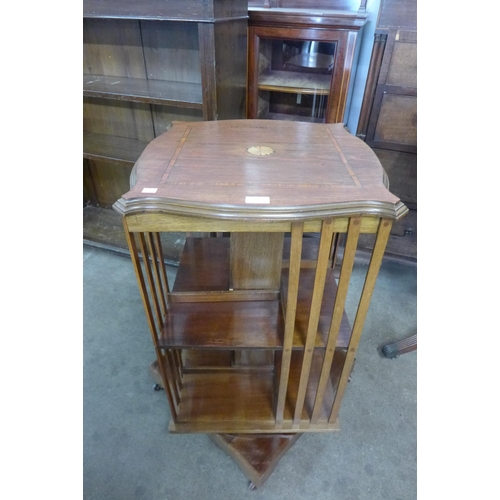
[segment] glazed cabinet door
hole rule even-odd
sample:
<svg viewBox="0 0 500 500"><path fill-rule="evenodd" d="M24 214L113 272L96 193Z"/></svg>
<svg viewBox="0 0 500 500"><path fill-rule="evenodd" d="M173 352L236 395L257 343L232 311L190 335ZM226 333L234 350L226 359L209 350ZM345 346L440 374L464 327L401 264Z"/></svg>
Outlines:
<svg viewBox="0 0 500 500"><path fill-rule="evenodd" d="M327 30L265 27L253 26L249 30L248 109L247 118L278 119L324 123L337 123L343 120L346 104L352 61L357 34L346 30Z"/></svg>

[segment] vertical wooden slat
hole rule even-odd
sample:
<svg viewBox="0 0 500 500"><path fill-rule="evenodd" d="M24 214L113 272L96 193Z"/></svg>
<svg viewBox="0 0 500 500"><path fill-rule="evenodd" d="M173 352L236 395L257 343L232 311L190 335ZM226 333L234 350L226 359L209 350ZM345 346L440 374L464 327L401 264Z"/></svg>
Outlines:
<svg viewBox="0 0 500 500"><path fill-rule="evenodd" d="M332 245L330 255L331 264L331 268L335 268L337 258L338 254L338 250L340 242L340 233L334 233L332 240Z"/></svg>
<svg viewBox="0 0 500 500"><path fill-rule="evenodd" d="M158 279L163 305L164 303L165 310L164 314L167 315L168 295L170 290L164 259L160 235L159 231L154 233L151 233L154 245L154 252L158 268ZM173 352L175 368L179 375L177 378L179 389L182 387L182 360L179 348L172 351Z"/></svg>
<svg viewBox="0 0 500 500"><path fill-rule="evenodd" d="M164 322L164 318L166 314L166 303L167 297L164 289L164 285L162 282L162 278L160 270L161 265L158 261L158 257L157 252L152 233L147 233L145 237L152 267L152 271L153 285L155 289L156 293L159 298L159 302L161 307L161 326Z"/></svg>
<svg viewBox="0 0 500 500"><path fill-rule="evenodd" d="M168 301L168 294L170 291L170 289L166 272L166 269L163 254L162 246L161 242L160 233L156 232L157 233L153 233L154 239L154 243L161 273L163 284L163 289Z"/></svg>
<svg viewBox="0 0 500 500"><path fill-rule="evenodd" d="M299 282L303 233L303 222L293 222L291 230L291 242L289 274L286 309L285 316L285 326L284 335L283 352L280 373L276 412L276 424L281 425L283 421L284 412L290 367L294 333Z"/></svg>
<svg viewBox="0 0 500 500"><path fill-rule="evenodd" d="M180 394L176 386L174 372L168 354L168 349L163 351L159 348L157 358L161 361L161 365L165 374L165 378L162 377L165 389L169 396L172 400L172 407L177 408L180 401ZM175 413L174 416L175 418L177 413Z"/></svg>
<svg viewBox="0 0 500 500"><path fill-rule="evenodd" d="M169 387L162 356L161 350L158 346L158 332L149 298L142 268L140 261L139 254L134 234L129 231L126 219L123 220L125 234L138 284L140 293L145 311L157 359L160 372L164 385L172 417L175 420L177 416L176 405L172 394Z"/></svg>
<svg viewBox="0 0 500 500"><path fill-rule="evenodd" d="M336 393L329 420L330 424L336 420L340 406L350 374L366 317L374 288L392 226L392 220L388 219L381 219L368 270L366 276L355 319L346 358Z"/></svg>
<svg viewBox="0 0 500 500"><path fill-rule="evenodd" d="M144 278L139 256L134 234L129 232L125 218L124 223L125 234L131 257L142 300L145 310L149 328L151 333L154 346L158 346L158 331L157 331L151 306L147 292L147 287Z"/></svg>
<svg viewBox="0 0 500 500"><path fill-rule="evenodd" d="M311 418L311 423L317 423L323 406L323 399L329 379L338 335L343 314L353 266L355 258L355 254L360 233L361 221L359 217L355 217L350 219L339 281L336 297L333 310L331 323L329 331L321 373L316 394L315 401Z"/></svg>
<svg viewBox="0 0 500 500"><path fill-rule="evenodd" d="M157 356L158 365L162 379L164 388L167 396L172 417L175 421L177 417L177 407L179 400L177 396L173 393L171 385L171 378L167 374L168 367L165 361L165 354L163 354L161 348L155 347L156 356Z"/></svg>
<svg viewBox="0 0 500 500"><path fill-rule="evenodd" d="M180 400L180 382L178 373L175 364L175 360L172 353L170 349L165 349L165 359L167 367L167 371L170 373L168 378L170 383L172 393L176 404L179 404Z"/></svg>
<svg viewBox="0 0 500 500"><path fill-rule="evenodd" d="M157 292L151 268L151 265L149 253L147 249L146 238L146 233L141 232L139 235L139 239L140 247L143 258L143 263L151 297L158 324L158 328L161 329L163 325L163 318L160 310L160 306Z"/></svg>
<svg viewBox="0 0 500 500"><path fill-rule="evenodd" d="M182 359L182 350L180 349L174 349L173 351L176 359L179 374L180 380L180 388L182 388L182 377L184 372L183 369L184 369Z"/></svg>
<svg viewBox="0 0 500 500"><path fill-rule="evenodd" d="M145 233L144 238L149 255L147 261L148 279L151 293L153 295L160 328L162 328L165 320L165 316L167 312L167 296L165 292L160 269L163 263L159 263L158 255L156 250L152 233ZM165 358L167 362L167 369L170 379L172 392L176 404L180 403L181 380L181 374L178 363L178 360L172 350L166 350L165 354Z"/></svg>
<svg viewBox="0 0 500 500"><path fill-rule="evenodd" d="M300 378L293 421L293 425L298 425L300 422L308 384L314 347L322 302L324 287L327 271L330 249L333 233L333 219L328 219L323 221L322 226L315 277L308 325Z"/></svg>

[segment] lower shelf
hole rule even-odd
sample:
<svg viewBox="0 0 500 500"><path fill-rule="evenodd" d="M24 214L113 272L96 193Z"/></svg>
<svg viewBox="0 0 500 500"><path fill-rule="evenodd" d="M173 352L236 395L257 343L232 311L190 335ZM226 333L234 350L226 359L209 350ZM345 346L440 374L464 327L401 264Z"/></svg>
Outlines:
<svg viewBox="0 0 500 500"><path fill-rule="evenodd" d="M102 159L119 161L125 164L134 165L148 144L148 142L94 133L88 133L83 135L83 157L89 159Z"/></svg>
<svg viewBox="0 0 500 500"><path fill-rule="evenodd" d="M267 370L259 371L234 370L230 368L223 370L205 371L201 373L185 373L182 380L182 387L176 420L170 422L169 428L170 432L231 433L287 433L329 431L339 431L339 421L329 423L328 418L334 400L335 390L345 359L344 350L336 350L330 380L323 402L322 413L317 424L311 424L310 419L323 359L323 353L318 350L314 355L301 421L294 426L293 417L302 363L302 352L293 352L284 415L283 425L276 425L274 410L276 391L275 373ZM280 353L276 352L277 372L280 365Z"/></svg>

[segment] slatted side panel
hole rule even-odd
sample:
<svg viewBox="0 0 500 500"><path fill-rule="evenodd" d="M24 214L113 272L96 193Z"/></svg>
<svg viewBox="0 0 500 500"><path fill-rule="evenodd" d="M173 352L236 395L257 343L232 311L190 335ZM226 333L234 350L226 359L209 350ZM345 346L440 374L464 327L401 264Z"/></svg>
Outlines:
<svg viewBox="0 0 500 500"><path fill-rule="evenodd" d="M285 324L283 352L280 375L276 411L276 422L279 427L283 422L285 405L290 369L294 331L299 283L303 234L303 222L292 223L288 289Z"/></svg>
<svg viewBox="0 0 500 500"><path fill-rule="evenodd" d="M307 389L309 384L309 378L317 332L326 276L329 260L333 235L333 218L323 221L322 226L316 270L310 310L302 364L298 389L293 418L293 426L298 427L301 421Z"/></svg>
<svg viewBox="0 0 500 500"><path fill-rule="evenodd" d="M354 321L350 342L348 347L347 354L338 384L329 418L330 423L335 422L338 416L341 403L352 368L369 306L388 240L392 226L392 220L386 219L381 219L365 280Z"/></svg>
<svg viewBox="0 0 500 500"><path fill-rule="evenodd" d="M324 220L322 226L308 324L300 370L300 377L294 393L290 393L291 376L290 363L292 349L291 338L295 327L297 299L297 292L300 285L300 270L303 265L300 260L303 227L299 222L293 226L292 231L288 292L285 316L285 330L283 354L279 371L276 411L276 429L283 428L287 405L293 402L292 413L292 427L299 431L313 425L317 428L329 427L335 424L340 406L355 357L369 305L393 221L381 219L370 263L365 279L353 325L347 352L336 347L353 272L355 257L361 231L361 217L351 217L345 235L333 232L332 220ZM330 326L324 349L315 349L319 316L326 313L321 310L327 272L332 272L331 267L335 267L341 237L345 237L335 300L330 315Z"/></svg>
<svg viewBox="0 0 500 500"><path fill-rule="evenodd" d="M318 384L314 405L311 418L311 423L317 423L319 419L323 406L323 400L330 377L337 339L339 332L346 299L351 277L360 230L360 218L352 218L349 223L346 244L344 250L344 255L341 268L336 299L334 304L332 318L323 360L320 378Z"/></svg>
<svg viewBox="0 0 500 500"><path fill-rule="evenodd" d="M169 287L160 239L160 234L144 232L137 233L129 232L126 221L124 221L126 236L147 319L156 353L159 368L173 419L177 418L177 410L180 400L180 395L182 388L182 362L180 350L169 349L163 350L158 346L158 341L168 310L168 299Z"/></svg>
<svg viewBox="0 0 500 500"><path fill-rule="evenodd" d="M378 273L382 260L392 224L390 220L380 219L373 253L355 315L347 353L336 348L352 274L362 222L361 217L350 217L345 233L335 232L335 219L322 220L318 251L314 269L314 281L311 292L311 304L303 341L303 350L295 353L297 300L301 282L301 272L310 272L312 266L303 262L304 223L300 221L292 223L287 298L283 306L285 315L283 348L279 361L275 399L275 412L276 430L285 429L298 432L305 430L333 428L336 422L340 406L352 367ZM159 367L174 421L176 421L181 398L183 369L181 351L173 349L162 349L158 347L158 342L169 308L169 287L161 247L159 233L130 233L125 222L126 234L157 357ZM333 272L339 276L336 296L330 311L322 310L327 274ZM318 348L317 341L319 319L330 316L330 324L325 346ZM334 269L340 243L344 238L343 253L339 273Z"/></svg>

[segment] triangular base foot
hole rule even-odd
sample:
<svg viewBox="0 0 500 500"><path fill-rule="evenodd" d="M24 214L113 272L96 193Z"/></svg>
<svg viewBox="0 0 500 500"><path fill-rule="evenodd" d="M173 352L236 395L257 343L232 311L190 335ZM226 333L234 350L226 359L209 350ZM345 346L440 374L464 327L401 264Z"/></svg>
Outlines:
<svg viewBox="0 0 500 500"><path fill-rule="evenodd" d="M233 458L250 482L251 489L261 487L271 474L281 459L288 450L302 434L299 433L295 434L209 434L209 437L222 449Z"/></svg>

